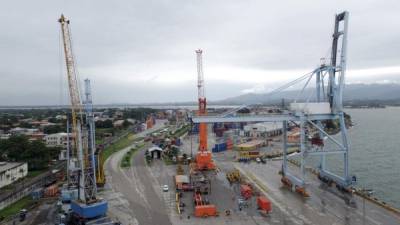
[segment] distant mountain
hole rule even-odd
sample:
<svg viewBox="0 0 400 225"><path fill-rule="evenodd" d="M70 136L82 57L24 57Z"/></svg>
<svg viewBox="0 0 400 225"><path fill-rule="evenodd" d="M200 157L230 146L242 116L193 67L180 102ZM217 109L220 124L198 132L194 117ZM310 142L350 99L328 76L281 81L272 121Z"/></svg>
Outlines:
<svg viewBox="0 0 400 225"><path fill-rule="evenodd" d="M345 86L344 95L344 101L354 101L377 100L382 101L395 100L400 99L400 84L390 83L392 84L349 84ZM263 93L259 94L251 93L229 98L222 100L212 102L215 104L263 104L280 102L282 98L283 99L304 99L308 96L315 96L315 89L310 88L305 90L302 96L298 97L300 90L285 91L278 93L273 94Z"/></svg>

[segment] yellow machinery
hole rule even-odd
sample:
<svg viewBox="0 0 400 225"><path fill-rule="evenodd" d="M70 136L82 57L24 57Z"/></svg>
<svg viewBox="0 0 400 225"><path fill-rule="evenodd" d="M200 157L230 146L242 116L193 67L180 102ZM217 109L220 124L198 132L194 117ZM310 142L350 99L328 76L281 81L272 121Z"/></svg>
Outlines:
<svg viewBox="0 0 400 225"><path fill-rule="evenodd" d="M227 179L231 184L236 182L240 182L241 180L241 176L239 170L235 169L231 171L226 174L226 177Z"/></svg>

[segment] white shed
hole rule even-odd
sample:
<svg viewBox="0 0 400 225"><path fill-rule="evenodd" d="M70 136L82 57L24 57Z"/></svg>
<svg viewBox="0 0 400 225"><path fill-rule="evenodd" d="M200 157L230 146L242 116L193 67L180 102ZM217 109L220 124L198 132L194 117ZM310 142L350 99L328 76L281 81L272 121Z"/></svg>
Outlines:
<svg viewBox="0 0 400 225"><path fill-rule="evenodd" d="M153 159L156 153L156 158L161 158L161 155L163 151L160 147L156 146L152 146L154 147L151 147L147 150Z"/></svg>

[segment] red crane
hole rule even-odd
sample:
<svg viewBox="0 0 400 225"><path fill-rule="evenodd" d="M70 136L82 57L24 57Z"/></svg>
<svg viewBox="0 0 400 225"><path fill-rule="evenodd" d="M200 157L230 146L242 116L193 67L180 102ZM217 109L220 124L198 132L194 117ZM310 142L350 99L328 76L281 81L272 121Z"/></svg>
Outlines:
<svg viewBox="0 0 400 225"><path fill-rule="evenodd" d="M197 153L196 158L197 169L202 170L211 170L215 169L215 165L212 159L212 154L208 151L207 140L207 123L199 123L199 148ZM197 88L198 86L198 105L199 103L198 115L201 116L207 115L206 102L204 87L203 65L202 64L202 49L196 50L197 61L198 83Z"/></svg>

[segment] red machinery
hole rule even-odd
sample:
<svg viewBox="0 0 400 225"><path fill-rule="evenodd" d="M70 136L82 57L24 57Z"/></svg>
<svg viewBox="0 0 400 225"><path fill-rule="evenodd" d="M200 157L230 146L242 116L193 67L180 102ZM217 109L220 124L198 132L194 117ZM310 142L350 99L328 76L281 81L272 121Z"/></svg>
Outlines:
<svg viewBox="0 0 400 225"><path fill-rule="evenodd" d="M247 199L251 198L251 197L253 193L251 186L247 184L242 184L241 186L240 184L240 189L242 197L247 200Z"/></svg>
<svg viewBox="0 0 400 225"><path fill-rule="evenodd" d="M215 170L215 165L212 159L212 154L208 151L207 140L207 123L199 123L199 147L198 152L196 156L196 164L198 170ZM202 49L196 50L197 60L198 84L198 99L199 105L198 116L202 116L207 114L206 105L206 100L204 90L204 80L202 64Z"/></svg>
<svg viewBox="0 0 400 225"><path fill-rule="evenodd" d="M195 192L194 197L195 207L195 211L194 213L196 217L201 217L216 216L218 215L217 211L216 206L212 204L208 204L208 203L203 201L202 197L200 192Z"/></svg>
<svg viewBox="0 0 400 225"><path fill-rule="evenodd" d="M261 213L267 214L271 212L272 211L272 207L271 202L267 198L263 196L259 196L258 198L257 196L257 203L258 209L259 209Z"/></svg>

